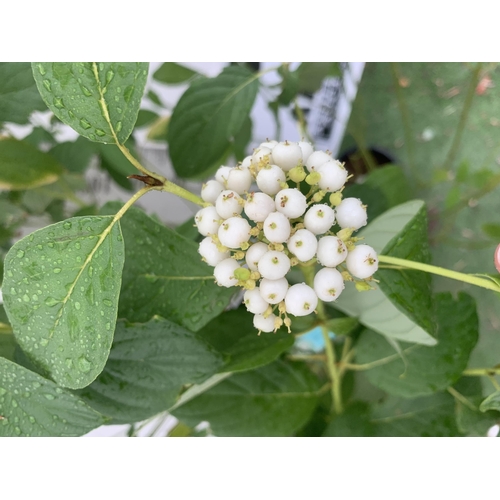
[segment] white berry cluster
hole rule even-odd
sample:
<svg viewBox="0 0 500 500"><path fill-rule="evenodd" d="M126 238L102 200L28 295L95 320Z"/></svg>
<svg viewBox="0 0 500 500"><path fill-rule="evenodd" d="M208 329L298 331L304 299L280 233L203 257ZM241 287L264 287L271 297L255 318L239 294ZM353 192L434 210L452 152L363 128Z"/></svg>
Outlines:
<svg viewBox="0 0 500 500"><path fill-rule="evenodd" d="M245 289L244 300L247 310L254 314L254 325L259 331L268 332L275 331L284 324L290 329L291 321L288 315L303 316L314 313L319 300L330 302L336 300L344 288L344 281L354 281L359 291L371 289L372 274L378 269L377 253L366 244L354 245L359 239L351 235L367 223L366 208L358 198L343 198L342 192L349 175L342 164L325 151L314 151L310 143L269 141L262 144L237 167L220 166L214 179L203 185L201 197L208 204L196 214L195 221L199 231L204 237L199 246L199 252L205 261L214 268L215 282L224 287L240 286ZM313 266L318 264L322 267L315 274L313 288L304 283L289 285L287 274L294 265Z"/></svg>

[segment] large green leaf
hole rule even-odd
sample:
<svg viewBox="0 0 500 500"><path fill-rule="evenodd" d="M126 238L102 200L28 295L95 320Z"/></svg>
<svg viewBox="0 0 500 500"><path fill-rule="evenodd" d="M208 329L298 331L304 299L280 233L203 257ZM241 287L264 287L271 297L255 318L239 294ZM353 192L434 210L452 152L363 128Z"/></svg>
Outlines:
<svg viewBox="0 0 500 500"><path fill-rule="evenodd" d="M370 406L362 401L357 401L352 403L345 409L343 413L335 417L324 431L323 436L328 437L369 437L374 436L375 432L374 426L370 420Z"/></svg>
<svg viewBox="0 0 500 500"><path fill-rule="evenodd" d="M171 84L178 84L183 83L191 79L199 74L197 72L179 64L174 62L165 62L160 67L153 75L154 79L164 83Z"/></svg>
<svg viewBox="0 0 500 500"><path fill-rule="evenodd" d="M399 437L452 437L461 435L455 420L455 405L453 397L446 393L437 393L433 395L412 399L404 399L390 398L380 406L375 408L371 422L374 427L376 436Z"/></svg>
<svg viewBox="0 0 500 500"><path fill-rule="evenodd" d="M5 307L18 342L29 358L43 369L54 380L60 385L71 388L81 388L91 383L103 369L110 350L115 326L124 255L124 245L119 224L112 216L97 217L75 217L39 230L17 242L6 255L3 294Z"/></svg>
<svg viewBox="0 0 500 500"><path fill-rule="evenodd" d="M340 76L341 74L339 63L335 62L303 62L296 71L298 78L298 92L311 94L319 90L323 81L327 77Z"/></svg>
<svg viewBox="0 0 500 500"><path fill-rule="evenodd" d="M60 120L69 125L81 135L93 141L104 143L124 144L134 128L147 78L148 70L148 63L105 63L101 62L73 63L47 62L43 63L32 63L33 73L39 92L49 108Z"/></svg>
<svg viewBox="0 0 500 500"><path fill-rule="evenodd" d="M42 152L37 149L27 142L9 138L0 140L0 189L16 190L29 189L55 182L62 173L62 166L50 155Z"/></svg>
<svg viewBox="0 0 500 500"><path fill-rule="evenodd" d="M0 65L0 122L12 122L22 124L26 124L31 113L36 110L44 110L45 106L37 90L36 86L32 73L30 63L26 62L2 62Z"/></svg>
<svg viewBox="0 0 500 500"><path fill-rule="evenodd" d="M483 412L486 412L490 410L500 411L500 390L495 392L490 395L483 401L482 401L479 409Z"/></svg>
<svg viewBox="0 0 500 500"><path fill-rule="evenodd" d="M139 209L132 207L122 219L121 224L126 244L126 259L123 275L123 282L119 307L119 316L134 322L146 322L155 315L159 315L185 327L196 332L212 319L220 314L228 304L234 290L217 286L214 281L212 268L201 261L197 251L198 245L152 219ZM115 213L121 205L115 203L109 203L103 209L103 213Z"/></svg>
<svg viewBox="0 0 500 500"><path fill-rule="evenodd" d="M79 136L76 141L59 143L50 150L50 155L54 157L62 165L71 172L80 173L84 172L89 165L93 155L97 153L96 145L90 142L86 138Z"/></svg>
<svg viewBox="0 0 500 500"><path fill-rule="evenodd" d="M427 345L434 345L437 341L433 338L435 327L432 317L433 308L431 299L430 276L426 273L416 271L380 269L374 276L380 281L380 289L359 294L353 286L347 286L334 305L347 314L358 317L359 321L367 327L390 338ZM365 238L364 243L370 245L379 253L426 262L429 258L426 230L426 210L422 201L414 200L390 209L370 223L359 235Z"/></svg>
<svg viewBox="0 0 500 500"><path fill-rule="evenodd" d="M286 363L281 360L256 370L234 374L211 389L173 411L174 416L192 427L202 421L208 420L214 433L219 436L290 436L308 421L318 401L319 382L306 366L298 363Z"/></svg>
<svg viewBox="0 0 500 500"><path fill-rule="evenodd" d="M105 423L107 419L85 404L82 400L58 387L52 382L40 376L13 362L0 357L0 436L79 436Z"/></svg>
<svg viewBox="0 0 500 500"><path fill-rule="evenodd" d="M223 364L223 357L213 349L199 336L169 321L156 317L147 323L141 324L130 324L123 321L118 322L110 355L104 370L94 382L79 393L88 404L103 414L114 418L114 423L134 422L146 419L172 406L184 385L203 382L217 371Z"/></svg>
<svg viewBox="0 0 500 500"><path fill-rule="evenodd" d="M224 69L220 75L213 79L202 78L195 80L181 98L175 108L168 127L167 138L169 145L169 153L175 170L181 177L192 177L202 174L224 155L232 139L241 129L251 110L259 88L258 75L252 73L244 67L232 66Z"/></svg>
<svg viewBox="0 0 500 500"><path fill-rule="evenodd" d="M468 362L469 356L477 341L478 335L478 321L474 299L463 293L459 294L456 302L448 292L435 295L438 329L438 344L434 346L412 346L406 343L400 343L400 347L404 352L404 360L397 356L389 362L366 371L366 376L372 384L394 395L404 397L415 397L428 394L445 389L456 382L460 377ZM368 363L395 355L394 348L381 336L372 331L366 330L356 345L356 361L361 364Z"/></svg>
<svg viewBox="0 0 500 500"><path fill-rule="evenodd" d="M230 356L222 371L233 371L249 370L272 362L283 352L290 348L294 343L294 336L281 330L275 334L271 333L258 336L257 331L253 325L253 316L242 306L241 308L223 313L209 323L200 331L200 335L219 351Z"/></svg>

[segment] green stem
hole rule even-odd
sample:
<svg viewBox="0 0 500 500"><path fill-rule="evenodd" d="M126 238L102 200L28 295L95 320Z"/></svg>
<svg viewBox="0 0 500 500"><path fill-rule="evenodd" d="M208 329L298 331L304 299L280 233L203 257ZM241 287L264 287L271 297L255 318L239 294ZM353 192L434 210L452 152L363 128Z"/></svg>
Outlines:
<svg viewBox="0 0 500 500"><path fill-rule="evenodd" d="M200 206L205 207L211 205L206 202L200 197L183 188L172 182L165 179L163 186L161 188L162 191L168 192L180 197Z"/></svg>
<svg viewBox="0 0 500 500"><path fill-rule="evenodd" d="M336 357L334 347L330 338L328 328L326 325L328 319L324 309L324 305L322 301L319 301L316 309L318 319L320 320L322 333L325 345L326 357L326 363L331 382L330 390L331 389L333 411L337 414L341 414L343 412L343 408L341 388L342 376L341 370L336 366ZM305 278L307 284L312 287L315 273L315 266L314 265L304 265L300 266Z"/></svg>
<svg viewBox="0 0 500 500"><path fill-rule="evenodd" d="M452 387L448 387L447 391L458 401L469 408L470 409L475 412L479 411L478 410L469 400L455 389Z"/></svg>
<svg viewBox="0 0 500 500"><path fill-rule="evenodd" d="M349 370L358 371L364 371L372 369L389 363L398 359L401 359L402 357L400 353L395 353L395 354L385 357L369 363L361 364L342 363L342 368ZM415 344L407 348L402 351L403 353L407 353L419 348L422 347L420 344Z"/></svg>
<svg viewBox="0 0 500 500"><path fill-rule="evenodd" d="M311 137L308 132L307 127L307 125L304 114L300 106L299 106L297 98L295 98L294 102L294 106L295 112L297 116L299 124L299 129L300 135L308 140L309 142L314 143L313 139Z"/></svg>
<svg viewBox="0 0 500 500"><path fill-rule="evenodd" d="M467 120L474 96L476 87L479 79L482 63L477 63L476 67L474 68L465 99L458 125L456 129L452 144L445 161L444 168L448 170L451 169L460 145L463 133Z"/></svg>
<svg viewBox="0 0 500 500"><path fill-rule="evenodd" d="M500 286L494 282L474 275L457 272L445 268L399 258L383 255L378 255L379 262L403 267L408 269L412 269L446 277L452 279L484 288L497 292L500 292Z"/></svg>
<svg viewBox="0 0 500 500"><path fill-rule="evenodd" d="M497 367L493 368L482 368L466 369L463 373L464 376L489 376L500 375L500 367Z"/></svg>

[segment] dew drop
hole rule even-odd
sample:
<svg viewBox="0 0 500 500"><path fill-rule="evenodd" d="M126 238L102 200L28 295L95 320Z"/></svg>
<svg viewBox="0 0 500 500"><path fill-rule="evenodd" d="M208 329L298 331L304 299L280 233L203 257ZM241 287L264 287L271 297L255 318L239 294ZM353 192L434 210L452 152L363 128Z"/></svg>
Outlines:
<svg viewBox="0 0 500 500"><path fill-rule="evenodd" d="M46 306L52 307L59 303L59 301L52 297L47 297L44 302Z"/></svg>
<svg viewBox="0 0 500 500"><path fill-rule="evenodd" d="M118 121L116 125L116 131L119 132L121 131L122 127L122 122L120 121Z"/></svg>
<svg viewBox="0 0 500 500"><path fill-rule="evenodd" d="M70 230L72 227L72 223L68 221L63 224L63 228L66 230Z"/></svg>
<svg viewBox="0 0 500 500"><path fill-rule="evenodd" d="M114 76L114 72L110 70L106 73L106 85L110 83Z"/></svg>
<svg viewBox="0 0 500 500"><path fill-rule="evenodd" d="M24 294L22 298L24 302L30 302L30 299L28 295L26 294Z"/></svg>
<svg viewBox="0 0 500 500"><path fill-rule="evenodd" d="M71 358L67 358L65 361L65 365L66 365L68 369L71 369L73 365L73 360Z"/></svg>
<svg viewBox="0 0 500 500"><path fill-rule="evenodd" d="M33 416L29 416L29 420L31 423L35 423L36 420L35 419Z"/></svg>
<svg viewBox="0 0 500 500"><path fill-rule="evenodd" d="M101 137L106 135L106 132L100 129L96 129L96 134Z"/></svg>
<svg viewBox="0 0 500 500"><path fill-rule="evenodd" d="M55 400L54 395L47 393L43 394L43 396L48 400Z"/></svg>
<svg viewBox="0 0 500 500"><path fill-rule="evenodd" d="M18 258L23 258L25 254L26 253L22 250L18 250L18 253L17 251L16 255Z"/></svg>
<svg viewBox="0 0 500 500"><path fill-rule="evenodd" d="M10 291L11 295L16 295L17 293L14 287L11 287Z"/></svg>
<svg viewBox="0 0 500 500"><path fill-rule="evenodd" d="M51 92L51 84L50 80L43 80L43 84L46 89L50 92Z"/></svg>
<svg viewBox="0 0 500 500"><path fill-rule="evenodd" d="M15 427L15 430L14 428L16 435L20 435L21 433L21 431L19 427Z"/></svg>
<svg viewBox="0 0 500 500"><path fill-rule="evenodd" d="M81 356L78 360L78 365L81 371L85 373L89 372L91 369L91 364L88 360L88 359L83 356Z"/></svg>
<svg viewBox="0 0 500 500"><path fill-rule="evenodd" d="M55 97L53 100L53 105L58 108L64 108L64 104L62 98L58 97Z"/></svg>
<svg viewBox="0 0 500 500"><path fill-rule="evenodd" d="M46 71L43 65L41 64L37 64L37 67L41 75L44 76L46 73Z"/></svg>
<svg viewBox="0 0 500 500"><path fill-rule="evenodd" d="M78 242L75 243L75 248L78 250L82 249L81 248L81 244Z"/></svg>
<svg viewBox="0 0 500 500"><path fill-rule="evenodd" d="M49 340L45 338L42 338L40 341L40 345L43 347L47 346L49 342Z"/></svg>
<svg viewBox="0 0 500 500"><path fill-rule="evenodd" d="M81 119L80 122L81 127L85 129L86 130L90 128L91 128L91 124L86 120L85 119Z"/></svg>
<svg viewBox="0 0 500 500"><path fill-rule="evenodd" d="M70 110L68 110L68 114L71 119L74 119L75 117L74 113Z"/></svg>
<svg viewBox="0 0 500 500"><path fill-rule="evenodd" d="M92 92L87 88L85 86L81 86L82 91L84 95L88 97L92 96Z"/></svg>
<svg viewBox="0 0 500 500"><path fill-rule="evenodd" d="M18 406L18 404L16 400L12 400L11 403L12 407L17 408Z"/></svg>
<svg viewBox="0 0 500 500"><path fill-rule="evenodd" d="M55 274L59 274L62 270L63 269L57 267L53 269L53 271Z"/></svg>
<svg viewBox="0 0 500 500"><path fill-rule="evenodd" d="M76 310L80 310L81 308L81 304L79 302L75 302L75 308Z"/></svg>

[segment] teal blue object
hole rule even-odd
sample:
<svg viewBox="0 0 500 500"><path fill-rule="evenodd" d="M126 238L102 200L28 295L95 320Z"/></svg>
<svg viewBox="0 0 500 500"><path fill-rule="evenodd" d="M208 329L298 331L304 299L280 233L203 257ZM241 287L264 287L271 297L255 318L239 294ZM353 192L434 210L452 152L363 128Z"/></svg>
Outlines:
<svg viewBox="0 0 500 500"><path fill-rule="evenodd" d="M324 351L325 345L322 333L321 327L316 327L307 333L299 336L296 339L295 346L302 350L305 350L315 352L319 352ZM336 335L332 332L329 332L329 337L333 339Z"/></svg>

